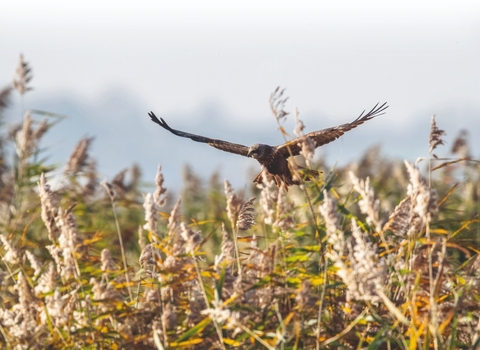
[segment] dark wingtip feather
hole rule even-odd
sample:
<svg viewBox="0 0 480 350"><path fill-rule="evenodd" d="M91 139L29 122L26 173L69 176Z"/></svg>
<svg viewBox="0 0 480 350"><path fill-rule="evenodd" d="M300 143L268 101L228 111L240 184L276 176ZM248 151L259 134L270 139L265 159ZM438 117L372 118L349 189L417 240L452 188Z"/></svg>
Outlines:
<svg viewBox="0 0 480 350"><path fill-rule="evenodd" d="M164 128L170 131L172 131L172 130L168 125L163 119L164 118L158 118L151 110L148 114L153 122L154 122Z"/></svg>
<svg viewBox="0 0 480 350"><path fill-rule="evenodd" d="M152 121L158 124L161 124L159 120L156 116L151 110L148 114Z"/></svg>
<svg viewBox="0 0 480 350"><path fill-rule="evenodd" d="M367 121L381 115L385 114L385 110L389 107L385 101L383 104L379 106L380 103L377 103L370 111L365 114L365 109L360 115L354 122L356 122L360 120Z"/></svg>

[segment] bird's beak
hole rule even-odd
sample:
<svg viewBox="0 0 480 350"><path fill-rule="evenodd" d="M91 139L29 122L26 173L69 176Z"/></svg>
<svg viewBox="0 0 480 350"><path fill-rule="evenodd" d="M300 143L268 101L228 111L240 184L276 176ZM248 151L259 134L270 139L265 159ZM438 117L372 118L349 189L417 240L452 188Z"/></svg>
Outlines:
<svg viewBox="0 0 480 350"><path fill-rule="evenodd" d="M252 157L252 153L250 149L247 154L247 157Z"/></svg>

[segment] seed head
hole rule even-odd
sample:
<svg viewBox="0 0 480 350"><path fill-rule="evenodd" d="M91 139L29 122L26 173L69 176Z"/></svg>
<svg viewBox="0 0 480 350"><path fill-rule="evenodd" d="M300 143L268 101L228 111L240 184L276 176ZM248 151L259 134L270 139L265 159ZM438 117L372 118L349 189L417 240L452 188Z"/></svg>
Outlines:
<svg viewBox="0 0 480 350"><path fill-rule="evenodd" d="M431 128L429 140L429 144L430 148L429 150L430 154L438 145L444 144L443 139L442 141L442 136L446 134L445 131L438 128L435 121L435 115L432 116L431 124Z"/></svg>
<svg viewBox="0 0 480 350"><path fill-rule="evenodd" d="M255 223L255 210L253 206L253 204L256 199L257 198L253 197L252 198L245 202L241 207L239 217L238 215L237 228L241 231L245 231L250 229Z"/></svg>
<svg viewBox="0 0 480 350"><path fill-rule="evenodd" d="M23 54L20 54L19 61L13 79L13 86L22 96L28 91L32 89L28 84L32 78L31 69L28 64L24 59Z"/></svg>

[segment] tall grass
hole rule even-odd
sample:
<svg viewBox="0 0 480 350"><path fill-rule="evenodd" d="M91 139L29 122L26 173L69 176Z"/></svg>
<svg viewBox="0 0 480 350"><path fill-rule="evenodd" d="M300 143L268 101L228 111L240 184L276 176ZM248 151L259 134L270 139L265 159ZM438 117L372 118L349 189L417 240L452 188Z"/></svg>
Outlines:
<svg viewBox="0 0 480 350"><path fill-rule="evenodd" d="M223 191L217 177L207 185L190 171L185 172L183 194L177 201L164 185L168 185L159 166L153 193L143 193L139 188L140 170L132 168L129 183L124 170L111 180L100 185L89 149L92 139L82 139L62 169L47 165L41 156L39 142L57 120L49 114L39 123L39 114L26 111L21 123L1 140L0 208L1 274L0 342L3 348L20 349L34 348L243 349L473 349L480 343L479 222L480 173L478 163L470 158L465 138L458 159L439 159L431 153L442 144L442 133L433 120L426 171L420 171L419 164L384 159L377 149L370 150L359 162L332 170L311 158L307 144L304 148L307 165L323 171L323 177L286 192L264 179L264 186L238 194L227 181ZM29 89L31 70L21 57L14 88L22 97ZM277 90L271 99L272 109L280 127L285 117L283 91ZM10 86L0 92L0 108L5 108L13 90ZM297 134L304 129L297 115Z"/></svg>

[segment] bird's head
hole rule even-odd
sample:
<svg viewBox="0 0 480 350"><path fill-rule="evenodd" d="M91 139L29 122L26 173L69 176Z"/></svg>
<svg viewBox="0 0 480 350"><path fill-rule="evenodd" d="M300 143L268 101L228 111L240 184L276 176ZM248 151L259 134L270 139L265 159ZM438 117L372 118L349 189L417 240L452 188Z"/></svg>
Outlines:
<svg viewBox="0 0 480 350"><path fill-rule="evenodd" d="M263 144L257 144L259 143L252 145L249 149L247 156L255 159L259 159L263 158L271 147L267 145Z"/></svg>

